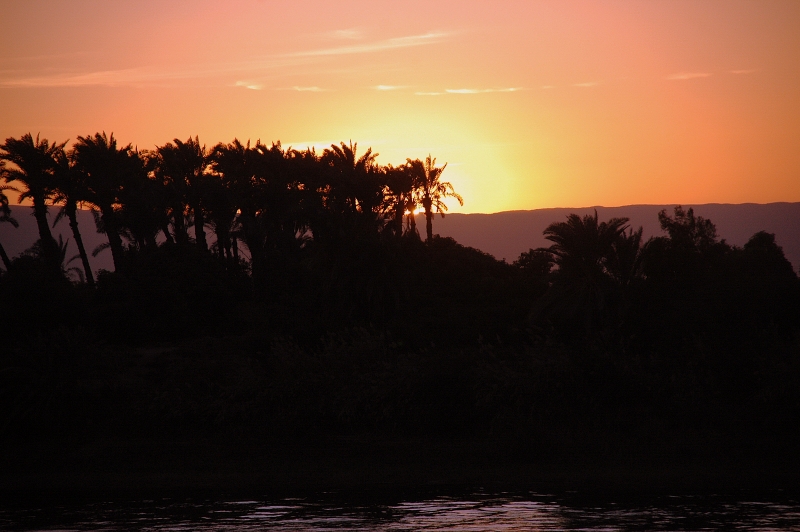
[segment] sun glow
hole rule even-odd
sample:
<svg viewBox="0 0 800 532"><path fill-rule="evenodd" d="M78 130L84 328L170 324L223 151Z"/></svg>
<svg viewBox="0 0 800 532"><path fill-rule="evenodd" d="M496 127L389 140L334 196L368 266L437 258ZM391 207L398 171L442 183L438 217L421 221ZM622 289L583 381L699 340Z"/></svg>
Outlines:
<svg viewBox="0 0 800 532"><path fill-rule="evenodd" d="M652 203L800 201L800 100L796 96L796 65L800 63L800 4L769 0L761 7L742 1L612 3L589 0L462 5L446 1L428 5L355 2L343 7L312 1L301 24L292 17L274 17L296 6L287 2L195 2L192 10L141 0L133 12L122 4L79 1L47 8L37 3L13 3L5 9L4 53L0 61L0 139L36 132L55 142L104 130L145 149L194 134L208 145L240 138L320 150L344 140L357 142L361 152L372 146L382 164L398 164L430 154L448 166L444 176L464 197L464 207L449 201L451 212L483 212L547 207ZM33 55L27 45L33 38L43 50L59 49L58 53ZM427 16L399 24L417 6ZM353 19L374 21L354 28Z"/></svg>

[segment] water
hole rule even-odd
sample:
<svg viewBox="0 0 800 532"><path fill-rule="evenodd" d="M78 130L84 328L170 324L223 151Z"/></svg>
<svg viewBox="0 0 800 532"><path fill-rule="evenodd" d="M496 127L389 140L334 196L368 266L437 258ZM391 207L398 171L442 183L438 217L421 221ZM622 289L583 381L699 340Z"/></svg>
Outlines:
<svg viewBox="0 0 800 532"><path fill-rule="evenodd" d="M742 530L747 531L800 530L800 503L777 491L767 499L735 498L719 496L678 496L654 498L648 502L626 503L621 501L579 502L575 497L537 494L498 494L476 493L465 496L443 496L395 501L390 503L357 503L331 494L313 498L296 498L272 500L177 500L171 499L103 502L41 507L4 507L0 502L0 528L8 530L87 531L257 531L527 531L701 530Z"/></svg>

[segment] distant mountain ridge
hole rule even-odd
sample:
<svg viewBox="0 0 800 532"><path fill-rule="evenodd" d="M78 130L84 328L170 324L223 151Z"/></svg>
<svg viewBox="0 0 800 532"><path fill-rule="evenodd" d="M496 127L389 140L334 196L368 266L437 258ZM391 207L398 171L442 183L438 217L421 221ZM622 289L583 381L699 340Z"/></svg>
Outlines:
<svg viewBox="0 0 800 532"><path fill-rule="evenodd" d="M461 244L479 249L501 259L512 262L523 252L550 244L541 234L550 223L564 221L570 213L582 215L593 214L596 209L601 221L616 217L628 217L631 228L643 227L645 238L662 235L657 216L662 209L671 214L675 205L631 205L618 207L551 208L522 211L510 211L488 214L470 214L452 213L443 218L437 216L434 221L434 233L453 238ZM776 240L796 270L800 267L800 202L763 204L716 204L682 205L686 209L693 208L696 215L709 219L716 225L719 236L731 244L741 246L755 233L762 230L776 235ZM32 245L38 237L36 226L30 207L12 206L12 214L21 224L17 230L9 224L0 224L0 242L12 258ZM91 212L81 210L78 214L79 227L88 252L106 240L103 234L97 234ZM62 219L56 226L53 233L71 241L67 256L72 257L77 251L66 219ZM113 269L110 251L103 251L96 258L90 257L93 269ZM418 215L417 227L424 228L424 216ZM55 216L58 208L51 208L51 221Z"/></svg>

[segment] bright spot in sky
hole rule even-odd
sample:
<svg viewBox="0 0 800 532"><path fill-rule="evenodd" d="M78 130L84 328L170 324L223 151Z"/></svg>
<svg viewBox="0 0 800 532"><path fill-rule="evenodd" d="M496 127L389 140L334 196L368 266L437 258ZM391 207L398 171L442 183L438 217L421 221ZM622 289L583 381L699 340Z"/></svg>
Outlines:
<svg viewBox="0 0 800 532"><path fill-rule="evenodd" d="M464 207L449 201L451 211L463 212L644 203L722 203L800 201L800 69L800 2L785 0L736 0L617 2L597 0L462 2L412 0L400 3L357 0L343 4L311 0L302 6L286 0L249 0L177 2L75 0L69 3L7 2L3 7L4 30L0 36L0 140L30 132L57 142L100 131L113 132L119 140L147 148L196 135L208 145L237 138L289 144L292 139L330 139L293 145L322 149L342 141L358 142L359 154L372 147L383 165L432 155L449 166L443 175L464 197Z"/></svg>

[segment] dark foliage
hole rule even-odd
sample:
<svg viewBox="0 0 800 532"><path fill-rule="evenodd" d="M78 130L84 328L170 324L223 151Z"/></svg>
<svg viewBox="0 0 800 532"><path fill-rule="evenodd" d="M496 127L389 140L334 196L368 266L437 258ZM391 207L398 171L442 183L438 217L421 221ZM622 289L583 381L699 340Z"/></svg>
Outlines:
<svg viewBox="0 0 800 532"><path fill-rule="evenodd" d="M20 257L9 259L0 280L0 298L7 332L2 351L2 423L21 434L37 435L63 429L73 435L113 431L281 434L289 435L378 433L398 436L499 438L518 451L624 457L632 454L701 460L717 447L744 442L765 452L778 442L798 442L797 421L800 410L800 281L771 234L758 232L741 249L719 239L713 223L679 207L658 216L665 235L642 242L642 230L628 227L628 220L573 215L545 229L552 246L523 253L512 265L432 233L433 212L443 210L442 197L455 194L430 157L398 168L378 166L370 149L358 157L356 144L334 146L320 154L236 141L206 150L196 138L167 144L148 154L117 146L112 134L81 137L73 150L26 138L37 165L12 175L37 195L37 213L46 217L45 201L63 203L67 216L80 202L95 209L98 229L108 236L116 272L100 272L94 284L70 281L65 244L43 240ZM426 210L426 240L420 239L411 211L419 204ZM42 154L53 151L53 166L41 163Z"/></svg>

